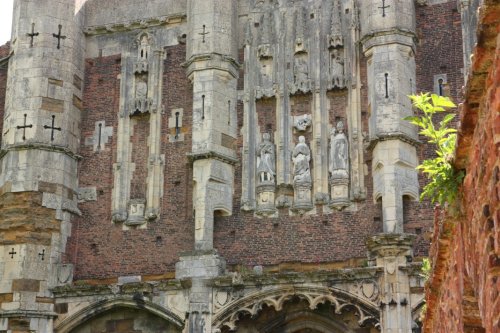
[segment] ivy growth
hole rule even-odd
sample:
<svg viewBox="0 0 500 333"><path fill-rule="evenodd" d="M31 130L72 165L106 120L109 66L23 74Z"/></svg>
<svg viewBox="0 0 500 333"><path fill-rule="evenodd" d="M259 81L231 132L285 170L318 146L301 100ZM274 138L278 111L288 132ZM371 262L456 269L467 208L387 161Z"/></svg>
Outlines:
<svg viewBox="0 0 500 333"><path fill-rule="evenodd" d="M430 181L423 189L421 196L421 200L426 197L430 199L432 203L437 202L442 205L446 203L453 204L457 197L459 187L464 177L463 171L456 170L452 163L455 151L457 137L456 130L450 127L450 123L456 114L446 114L440 122L435 125L433 121L433 116L438 113L448 111L447 109L457 107L448 97L425 93L426 94L414 95L409 96L413 103L413 106L422 111L421 116L411 116L404 119L421 128L420 134L426 137L429 143L434 144L436 148L436 157L432 159L426 159L416 168L423 172Z"/></svg>

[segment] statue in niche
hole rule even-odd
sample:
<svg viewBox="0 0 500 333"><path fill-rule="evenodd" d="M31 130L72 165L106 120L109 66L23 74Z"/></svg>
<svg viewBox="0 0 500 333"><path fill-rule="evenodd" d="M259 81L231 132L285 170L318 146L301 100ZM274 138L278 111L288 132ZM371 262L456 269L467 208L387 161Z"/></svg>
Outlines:
<svg viewBox="0 0 500 333"><path fill-rule="evenodd" d="M270 133L263 133L263 142L259 145L258 152L258 161L257 172L259 176L259 180L261 183L272 182L274 183L275 175L275 148L273 144L270 140Z"/></svg>
<svg viewBox="0 0 500 333"><path fill-rule="evenodd" d="M148 98L148 92L147 75L145 76L137 76L136 79L135 91L134 106L131 114L150 112L149 111L152 100Z"/></svg>
<svg viewBox="0 0 500 333"><path fill-rule="evenodd" d="M294 80L295 88L304 92L308 91L308 84L309 80L308 73L309 70L306 57L302 56L296 56L294 62L294 67L295 71L294 76Z"/></svg>
<svg viewBox="0 0 500 333"><path fill-rule="evenodd" d="M329 171L331 175L330 182L331 196L330 207L334 209L340 210L350 205L349 194L349 152L348 141L344 131L344 125L342 121L339 121L336 126L331 132L330 155Z"/></svg>
<svg viewBox="0 0 500 333"><path fill-rule="evenodd" d="M345 86L344 71L344 62L342 54L342 51L338 49L333 49L331 53L331 65L330 63L332 82L332 87L337 87L341 88Z"/></svg>
<svg viewBox="0 0 500 333"><path fill-rule="evenodd" d="M136 99L144 99L147 97L147 93L148 89L147 84L144 80L139 80L141 79L137 80L136 89Z"/></svg>
<svg viewBox="0 0 500 333"><path fill-rule="evenodd" d="M299 136L299 143L295 147L293 151L292 160L294 164L294 184L304 184L311 183L310 161L311 157L311 153L309 148L305 142L305 136Z"/></svg>
<svg viewBox="0 0 500 333"><path fill-rule="evenodd" d="M344 125L342 121L339 121L336 126L331 133L330 166L329 170L333 178L347 178L349 174L348 169L348 141L346 136L344 132Z"/></svg>

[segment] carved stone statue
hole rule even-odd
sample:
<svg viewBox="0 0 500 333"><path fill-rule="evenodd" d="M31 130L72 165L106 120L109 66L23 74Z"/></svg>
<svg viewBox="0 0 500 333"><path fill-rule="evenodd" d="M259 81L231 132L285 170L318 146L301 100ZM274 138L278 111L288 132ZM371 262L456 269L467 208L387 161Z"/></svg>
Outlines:
<svg viewBox="0 0 500 333"><path fill-rule="evenodd" d="M308 84L309 80L309 76L308 74L309 70L306 57L300 56L296 56L294 62L294 67L295 71L294 76L294 80L295 88L304 92L306 92L310 89Z"/></svg>
<svg viewBox="0 0 500 333"><path fill-rule="evenodd" d="M259 180L261 183L268 182L274 182L275 176L275 148L273 144L270 140L270 133L263 133L263 142L259 145L258 152L258 161L257 172L259 176Z"/></svg>
<svg viewBox="0 0 500 333"><path fill-rule="evenodd" d="M135 98L138 99L145 99L147 96L148 87L146 82L140 79L138 79L136 85L136 89Z"/></svg>
<svg viewBox="0 0 500 333"><path fill-rule="evenodd" d="M305 141L305 136L299 136L299 142L295 147L292 154L294 182L293 180L294 194L294 201L292 210L300 214L302 214L313 208L311 192L312 184L310 165L311 152Z"/></svg>
<svg viewBox="0 0 500 333"><path fill-rule="evenodd" d="M344 125L342 121L339 121L336 126L331 132L330 158L329 169L331 176L330 180L331 190L331 200L330 207L340 210L350 205L349 194L349 152L348 141L344 131Z"/></svg>
<svg viewBox="0 0 500 333"><path fill-rule="evenodd" d="M332 129L331 136L330 159L330 163L329 170L333 178L347 178L349 175L348 158L348 141L346 136L344 132L344 125L342 121L339 121L337 124L336 129Z"/></svg>
<svg viewBox="0 0 500 333"><path fill-rule="evenodd" d="M276 190L275 181L276 170L275 161L275 146L270 140L270 133L263 133L263 140L260 144L257 150L257 174L258 178L256 186L257 200L257 214L265 216L272 216L276 213L275 202L275 188Z"/></svg>
<svg viewBox="0 0 500 333"><path fill-rule="evenodd" d="M309 148L305 142L305 137L300 135L299 139L299 143L295 147L293 151L292 158L294 165L294 184L298 184L311 183L310 161L311 157L311 153Z"/></svg>
<svg viewBox="0 0 500 333"><path fill-rule="evenodd" d="M342 51L338 49L333 49L331 52L331 62L330 66L332 81L332 87L337 87L342 88L345 86L344 69L344 61L342 55Z"/></svg>

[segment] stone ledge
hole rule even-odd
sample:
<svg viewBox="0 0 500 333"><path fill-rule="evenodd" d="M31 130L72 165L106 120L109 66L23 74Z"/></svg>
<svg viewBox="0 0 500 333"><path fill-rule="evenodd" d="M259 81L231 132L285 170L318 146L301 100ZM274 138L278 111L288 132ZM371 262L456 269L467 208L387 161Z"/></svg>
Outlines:
<svg viewBox="0 0 500 333"><path fill-rule="evenodd" d="M74 160L79 161L83 159L83 157L73 152L67 147L52 145L38 142L31 142L33 143L21 144L15 144L7 146L4 149L0 150L0 160L8 153L12 151L29 150L41 150L53 152L58 152L66 155Z"/></svg>
<svg viewBox="0 0 500 333"><path fill-rule="evenodd" d="M177 24L185 21L187 17L185 13L176 13L170 15L150 18L146 19L136 20L131 21L97 26L90 26L85 28L84 32L87 36L91 36L107 34L118 32L122 32L159 26L173 24Z"/></svg>

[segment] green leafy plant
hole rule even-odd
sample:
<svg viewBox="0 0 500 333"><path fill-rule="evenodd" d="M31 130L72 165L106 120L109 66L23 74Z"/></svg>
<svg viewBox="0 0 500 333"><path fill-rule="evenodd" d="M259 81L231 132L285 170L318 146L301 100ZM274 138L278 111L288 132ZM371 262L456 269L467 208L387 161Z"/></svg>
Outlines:
<svg viewBox="0 0 500 333"><path fill-rule="evenodd" d="M425 285L426 283L430 277L431 271L432 271L432 267L430 258L426 257L422 259L421 273L419 274L422 278ZM421 322L424 320L426 313L427 308L427 304L423 304L421 310L420 320Z"/></svg>
<svg viewBox="0 0 500 333"><path fill-rule="evenodd" d="M427 196L433 202L437 202L443 205L446 203L453 204L457 197L459 187L462 182L464 175L462 171L457 171L451 163L454 157L457 136L456 135L456 130L450 127L450 123L456 114L446 114L438 124L434 124L433 117L436 113L444 112L456 106L449 98L432 94L424 93L426 94L414 95L409 96L415 107L423 112L420 116L412 116L403 118L421 128L420 134L428 138L428 142L434 144L436 148L436 157L432 159L426 159L416 168L423 172L430 181L423 189L421 196L421 200Z"/></svg>
<svg viewBox="0 0 500 333"><path fill-rule="evenodd" d="M425 282L429 279L431 271L431 263L430 258L425 257L422 261L421 273L420 276L424 279L424 283Z"/></svg>

